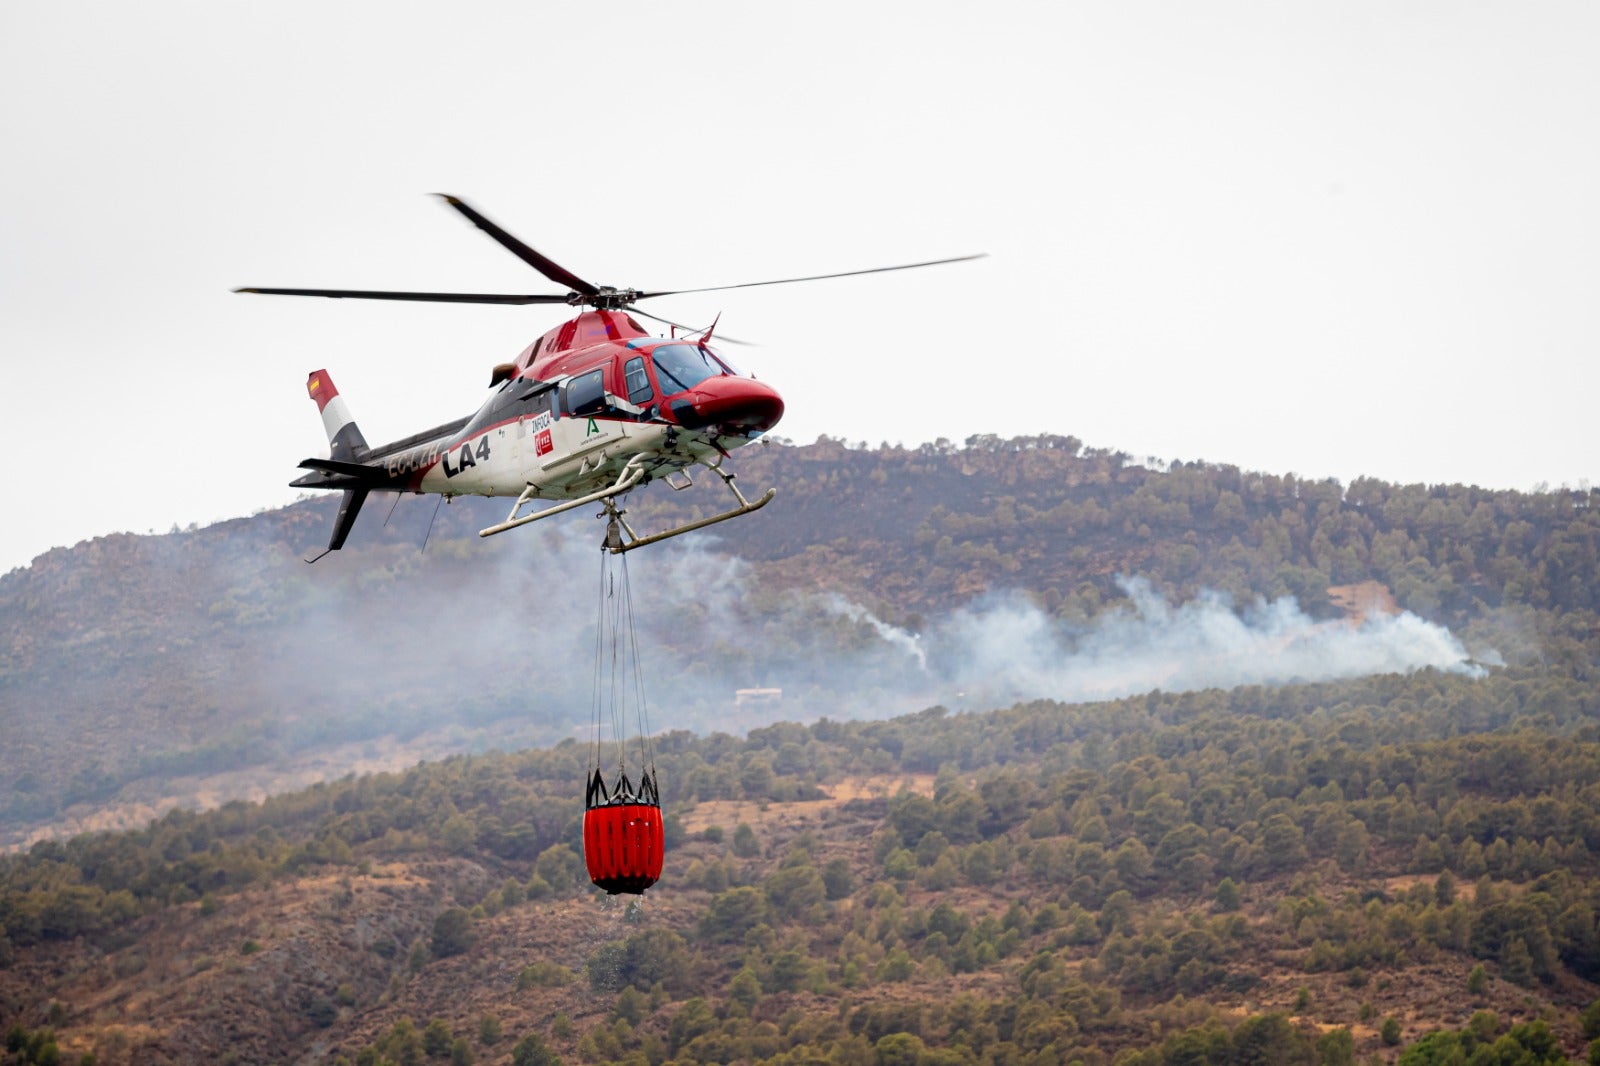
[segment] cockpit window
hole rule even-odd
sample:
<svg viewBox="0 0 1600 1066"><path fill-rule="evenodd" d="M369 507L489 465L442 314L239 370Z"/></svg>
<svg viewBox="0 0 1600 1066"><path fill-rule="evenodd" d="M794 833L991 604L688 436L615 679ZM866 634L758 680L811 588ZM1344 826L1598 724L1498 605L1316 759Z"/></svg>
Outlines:
<svg viewBox="0 0 1600 1066"><path fill-rule="evenodd" d="M714 356L715 360L723 366L728 373L737 376L743 376L743 371L722 352L722 351L710 348L705 348Z"/></svg>
<svg viewBox="0 0 1600 1066"><path fill-rule="evenodd" d="M710 377L722 375L729 372L709 351L698 346L683 344L664 344L654 348L653 357L662 390L668 393L683 391L691 388Z"/></svg>

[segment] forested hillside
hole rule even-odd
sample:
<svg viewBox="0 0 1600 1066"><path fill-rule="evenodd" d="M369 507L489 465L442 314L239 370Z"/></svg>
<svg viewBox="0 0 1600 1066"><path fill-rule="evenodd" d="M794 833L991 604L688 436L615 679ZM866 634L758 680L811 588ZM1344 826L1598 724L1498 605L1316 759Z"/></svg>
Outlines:
<svg viewBox="0 0 1600 1066"><path fill-rule="evenodd" d="M747 736L666 734L658 746L670 854L664 879L636 906L598 896L584 879L577 835L586 745L452 760L201 814L174 812L144 831L43 844L0 864L0 1014L13 1062L464 1062L1070 1063L1107 1064L1442 1062L1537 1063L1582 1059L1599 1026L1600 694L1561 671L1509 669L1478 679L1430 672L1321 685L1157 695L1073 707L1043 701L985 714L925 713L892 721L768 726Z"/></svg>
<svg viewBox="0 0 1600 1066"><path fill-rule="evenodd" d="M1463 487L1314 482L1199 463L1138 464L1067 438L971 439L963 446L848 448L838 441L747 449L736 464L747 486L778 485L779 498L762 513L639 555L635 565L658 613L645 636L669 724L705 729L728 721L735 688L783 687L786 717L881 715L938 702L1062 694L1001 688L951 668L910 699L894 640L937 632L952 614L1005 592L1024 598L1055 624L1064 646L1130 605L1130 576L1178 606L1209 590L1242 605L1289 598L1314 619L1363 610L1359 589L1452 631L1473 657L1592 680L1600 591L1600 491L1525 494ZM585 721L596 525L580 515L484 541L474 532L503 513L503 501L457 501L433 519L430 502L402 499L387 526L375 501L346 550L308 568L298 558L324 541L334 500L324 499L199 530L147 537L114 536L51 552L0 579L0 839L14 841L72 826L135 824L169 806L257 796L350 770L391 768L450 752L557 742ZM705 485L679 495L655 486L631 504L641 529L709 512L724 502Z"/></svg>

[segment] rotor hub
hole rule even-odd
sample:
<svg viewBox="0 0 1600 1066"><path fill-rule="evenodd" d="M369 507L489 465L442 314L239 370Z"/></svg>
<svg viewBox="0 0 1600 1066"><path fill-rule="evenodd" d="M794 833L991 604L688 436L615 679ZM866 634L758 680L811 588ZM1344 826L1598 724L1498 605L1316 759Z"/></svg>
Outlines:
<svg viewBox="0 0 1600 1066"><path fill-rule="evenodd" d="M571 306L588 306L598 310L622 310L644 296L640 290L630 288L622 290L612 286L597 286L595 292L587 295L573 290L567 294L566 301Z"/></svg>

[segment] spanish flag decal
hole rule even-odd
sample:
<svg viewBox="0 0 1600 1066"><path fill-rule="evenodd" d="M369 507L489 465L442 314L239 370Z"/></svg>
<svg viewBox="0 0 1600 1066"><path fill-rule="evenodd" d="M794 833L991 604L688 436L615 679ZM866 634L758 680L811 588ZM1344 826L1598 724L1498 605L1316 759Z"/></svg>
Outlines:
<svg viewBox="0 0 1600 1066"><path fill-rule="evenodd" d="M319 377L313 376L308 382L308 392L314 399L316 393L320 387L321 382Z"/></svg>

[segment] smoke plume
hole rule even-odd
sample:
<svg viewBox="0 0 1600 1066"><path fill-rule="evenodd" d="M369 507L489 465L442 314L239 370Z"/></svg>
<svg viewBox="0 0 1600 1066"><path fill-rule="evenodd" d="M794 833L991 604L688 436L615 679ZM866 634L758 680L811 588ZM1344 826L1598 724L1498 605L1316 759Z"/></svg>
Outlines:
<svg viewBox="0 0 1600 1066"><path fill-rule="evenodd" d="M1156 690L1175 691L1327 681L1432 668L1478 677L1484 673L1450 631L1410 613L1368 616L1362 621L1318 622L1309 616L1289 597L1235 609L1225 596L1209 591L1184 604L1169 604L1142 578L1121 577L1118 582L1131 604L1108 612L1089 628L1076 630L1057 624L1019 594L1000 595L954 614L922 637L931 671L966 694L964 702L1046 698L1067 702L1115 698Z"/></svg>

